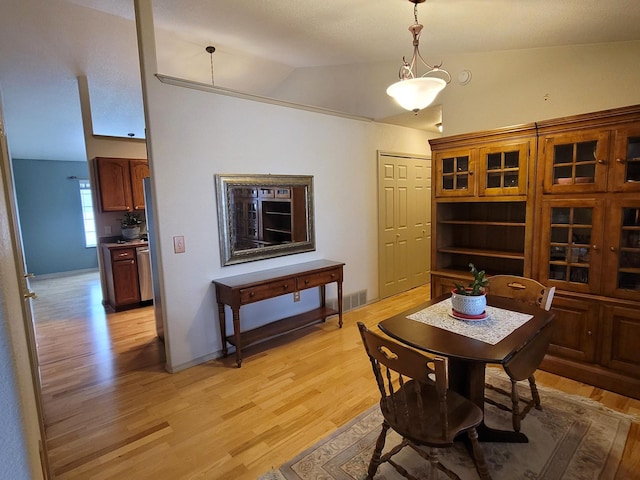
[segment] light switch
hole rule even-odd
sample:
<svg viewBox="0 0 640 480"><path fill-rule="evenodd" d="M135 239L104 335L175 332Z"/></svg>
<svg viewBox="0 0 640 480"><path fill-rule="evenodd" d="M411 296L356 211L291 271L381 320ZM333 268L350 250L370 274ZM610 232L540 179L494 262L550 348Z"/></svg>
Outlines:
<svg viewBox="0 0 640 480"><path fill-rule="evenodd" d="M175 236L173 237L174 247L174 253L185 253L185 245L184 236Z"/></svg>

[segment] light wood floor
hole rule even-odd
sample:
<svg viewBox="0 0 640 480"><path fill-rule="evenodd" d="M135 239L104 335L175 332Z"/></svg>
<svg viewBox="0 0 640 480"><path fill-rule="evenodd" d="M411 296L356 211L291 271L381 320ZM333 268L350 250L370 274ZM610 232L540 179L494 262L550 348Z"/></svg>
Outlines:
<svg viewBox="0 0 640 480"><path fill-rule="evenodd" d="M313 326L246 351L242 369L236 369L232 358L212 361L172 375L163 370L163 347L155 333L152 307L105 315L97 274L84 274L58 279L34 280L33 287L40 296L34 303L51 469L56 479L151 479L155 480L198 479L250 480L290 459L377 402L377 391L355 325L358 320L372 327L385 318L428 299L427 286L345 313L345 326L338 330L336 320ZM567 392L592 398L615 410L640 415L640 402L540 371L537 382ZM633 478L640 469L640 425L633 425L617 480ZM216 328L212 313L212 328Z"/></svg>

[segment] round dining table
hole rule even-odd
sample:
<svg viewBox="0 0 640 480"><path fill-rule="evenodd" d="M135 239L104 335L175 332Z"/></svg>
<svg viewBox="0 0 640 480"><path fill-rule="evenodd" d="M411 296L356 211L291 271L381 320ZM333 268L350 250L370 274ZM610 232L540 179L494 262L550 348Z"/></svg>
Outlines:
<svg viewBox="0 0 640 480"><path fill-rule="evenodd" d="M487 305L511 312L525 314L532 317L496 343L492 344L439 327L409 318L417 313L448 299L451 294L445 294L380 322L378 325L381 331L398 341L412 347L447 359L448 369L449 388L463 395L484 410L485 380L486 364L502 365L513 357L529 342L533 341L544 328L551 328L554 313L510 298L487 295ZM527 443L528 439L524 433L510 430L502 430L490 427L484 421L477 429L479 440L487 442Z"/></svg>

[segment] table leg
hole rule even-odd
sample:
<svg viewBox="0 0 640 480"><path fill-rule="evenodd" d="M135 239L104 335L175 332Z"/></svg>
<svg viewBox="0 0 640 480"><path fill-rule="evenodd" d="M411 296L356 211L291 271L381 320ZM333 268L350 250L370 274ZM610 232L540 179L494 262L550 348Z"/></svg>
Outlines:
<svg viewBox="0 0 640 480"><path fill-rule="evenodd" d="M218 302L218 311L220 328L222 345L222 351L223 357L227 357L228 353L226 335L226 327L225 306L222 302Z"/></svg>
<svg viewBox="0 0 640 480"><path fill-rule="evenodd" d="M241 336L240 325L239 307L234 306L232 309L233 315L234 335L236 351L236 359L237 367L240 368L242 364Z"/></svg>
<svg viewBox="0 0 640 480"><path fill-rule="evenodd" d="M449 387L453 390L469 399L475 404L484 412L485 364L481 362L467 361L448 358L449 378ZM528 443L528 439L526 435L522 433L509 430L501 430L490 427L485 423L484 418L482 422L477 428L478 436L480 441L487 442Z"/></svg>
<svg viewBox="0 0 640 480"><path fill-rule="evenodd" d="M320 307L323 308L326 306L326 285L322 284L324 285L319 286L320 302ZM325 322L327 317L326 316L322 318L322 322L324 323Z"/></svg>
<svg viewBox="0 0 640 480"><path fill-rule="evenodd" d="M339 319L339 327L342 328L343 322L343 292L342 281L338 281L337 284L338 305Z"/></svg>

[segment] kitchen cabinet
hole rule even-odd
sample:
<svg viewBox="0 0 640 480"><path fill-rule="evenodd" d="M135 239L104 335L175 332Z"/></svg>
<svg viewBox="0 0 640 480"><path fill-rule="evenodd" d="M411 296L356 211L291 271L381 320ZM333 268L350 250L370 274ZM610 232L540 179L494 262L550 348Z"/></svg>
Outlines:
<svg viewBox="0 0 640 480"><path fill-rule="evenodd" d="M142 180L149 175L149 167L146 159L137 159L115 158L97 157L95 161L96 175L98 182L98 189L101 211L105 212L112 211L125 211L144 210L144 190Z"/></svg>
<svg viewBox="0 0 640 480"><path fill-rule="evenodd" d="M139 280L135 247L124 245L103 245L103 252L107 293L106 306L112 310L117 311L138 306L140 302Z"/></svg>

